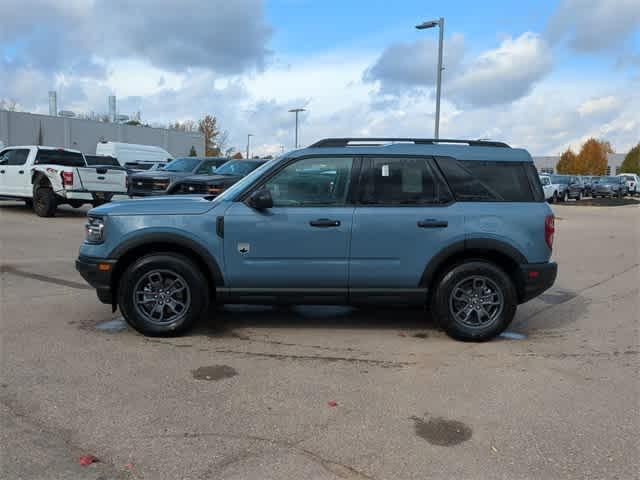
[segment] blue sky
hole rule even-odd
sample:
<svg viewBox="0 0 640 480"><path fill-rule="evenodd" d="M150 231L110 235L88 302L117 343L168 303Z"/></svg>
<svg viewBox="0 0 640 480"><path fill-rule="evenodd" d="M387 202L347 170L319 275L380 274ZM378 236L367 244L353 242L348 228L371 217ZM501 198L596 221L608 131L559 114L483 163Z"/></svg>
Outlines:
<svg viewBox="0 0 640 480"><path fill-rule="evenodd" d="M304 106L308 110L301 118L302 144L327 136L368 135L431 136L433 131L437 30L416 31L414 25L424 20L445 16L445 63L441 131L445 136L473 138L488 137L529 148L533 154L556 154L570 146L577 149L588 136L609 139L618 151L626 151L640 139L640 23L639 0L420 1L344 0L137 0L3 0L0 5L3 28L0 32L0 102L15 102L20 109L43 113L47 111L47 90L56 89L61 108L81 113L106 111L106 96L116 94L121 113L141 112L143 120L154 125L199 119L206 114L216 115L222 128L228 131L228 145L243 151L246 133L253 132L256 152L267 154L293 146L291 107Z"/></svg>

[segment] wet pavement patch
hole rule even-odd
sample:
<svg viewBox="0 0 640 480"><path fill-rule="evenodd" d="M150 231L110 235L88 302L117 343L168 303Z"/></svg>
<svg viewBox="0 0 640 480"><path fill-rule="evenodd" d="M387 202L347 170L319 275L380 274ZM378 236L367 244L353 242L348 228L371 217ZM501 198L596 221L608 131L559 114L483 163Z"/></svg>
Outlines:
<svg viewBox="0 0 640 480"><path fill-rule="evenodd" d="M226 365L215 365L213 366L208 366L200 367L192 371L193 377L198 380L214 381L218 381L227 378L233 377L239 374L237 372L234 368Z"/></svg>
<svg viewBox="0 0 640 480"><path fill-rule="evenodd" d="M499 335L499 337L503 339L514 340L523 340L527 338L527 335L522 333L514 332L504 332Z"/></svg>
<svg viewBox="0 0 640 480"><path fill-rule="evenodd" d="M472 435L472 429L464 423L454 420L449 420L438 417L431 418L426 420L414 416L410 419L414 421L414 426L416 435L426 440L431 444L441 446L452 446L466 441L470 439Z"/></svg>
<svg viewBox="0 0 640 480"><path fill-rule="evenodd" d="M128 326L125 320L121 317L112 320L99 323L94 327L98 330L103 331L111 333L117 333L126 330Z"/></svg>

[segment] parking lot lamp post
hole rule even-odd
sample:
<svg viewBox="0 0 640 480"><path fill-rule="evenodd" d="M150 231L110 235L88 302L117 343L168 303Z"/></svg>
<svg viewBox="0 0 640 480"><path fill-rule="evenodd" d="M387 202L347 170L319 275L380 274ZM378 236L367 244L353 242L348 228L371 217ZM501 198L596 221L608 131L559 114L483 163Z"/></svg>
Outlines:
<svg viewBox="0 0 640 480"><path fill-rule="evenodd" d="M441 99L441 89L443 65L443 41L444 19L445 18L441 17L437 20L434 20L421 23L423 24L416 25L416 29L420 30L432 28L439 26L439 39L438 62L437 76L436 97L435 127L434 136L435 140L439 138L440 101Z"/></svg>
<svg viewBox="0 0 640 480"><path fill-rule="evenodd" d="M254 135L249 133L247 136L247 143L246 154L246 158L249 159L250 157L250 145L251 137Z"/></svg>
<svg viewBox="0 0 640 480"><path fill-rule="evenodd" d="M299 114L300 112L304 112L306 110L303 108L297 108L289 110L290 113L295 113L295 147L297 150L298 146L298 122Z"/></svg>

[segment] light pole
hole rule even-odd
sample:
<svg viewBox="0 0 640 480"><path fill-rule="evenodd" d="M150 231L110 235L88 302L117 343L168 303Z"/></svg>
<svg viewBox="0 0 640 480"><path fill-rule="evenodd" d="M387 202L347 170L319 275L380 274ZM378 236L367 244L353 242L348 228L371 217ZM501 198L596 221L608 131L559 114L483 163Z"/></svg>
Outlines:
<svg viewBox="0 0 640 480"><path fill-rule="evenodd" d="M249 159L250 157L250 140L253 135L249 133L247 136L247 143L246 154L246 158Z"/></svg>
<svg viewBox="0 0 640 480"><path fill-rule="evenodd" d="M439 40L438 63L437 77L436 98L435 128L434 135L435 140L439 138L440 103L441 95L441 89L443 65L443 41L444 19L445 18L441 17L437 20L434 20L421 23L423 24L416 25L416 29L420 30L432 28L439 26Z"/></svg>
<svg viewBox="0 0 640 480"><path fill-rule="evenodd" d="M300 112L302 112L307 111L303 108L297 108L289 110L290 113L295 113L295 146L294 148L298 149L298 117Z"/></svg>

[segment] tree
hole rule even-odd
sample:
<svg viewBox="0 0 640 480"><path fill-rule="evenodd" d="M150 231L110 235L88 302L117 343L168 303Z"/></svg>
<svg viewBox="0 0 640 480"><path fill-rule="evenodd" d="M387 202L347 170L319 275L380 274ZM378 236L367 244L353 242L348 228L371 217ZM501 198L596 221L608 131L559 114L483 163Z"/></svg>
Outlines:
<svg viewBox="0 0 640 480"><path fill-rule="evenodd" d="M197 157L197 152L194 146L191 146L190 153L189 151L189 156L193 157Z"/></svg>
<svg viewBox="0 0 640 480"><path fill-rule="evenodd" d="M208 115L198 122L199 132L203 134L205 142L205 156L220 156L220 150L216 142L217 138L220 133L217 124L217 120L215 116Z"/></svg>
<svg viewBox="0 0 640 480"><path fill-rule="evenodd" d="M639 143L629 151L626 156L621 166L621 172L626 173L635 173L640 175L640 143Z"/></svg>
<svg viewBox="0 0 640 480"><path fill-rule="evenodd" d="M125 125L136 126L141 126L142 124L139 120L133 119L131 120L127 120L129 121L125 122Z"/></svg>
<svg viewBox="0 0 640 480"><path fill-rule="evenodd" d="M608 163L607 152L612 152L611 145L607 142L600 141L594 138L590 138L583 144L578 156L578 171L570 173L575 173L591 175L605 175Z"/></svg>
<svg viewBox="0 0 640 480"><path fill-rule="evenodd" d="M563 152L556 166L556 171L561 174L568 174L575 173L576 165L577 161L577 157L573 151L569 148L564 152Z"/></svg>

